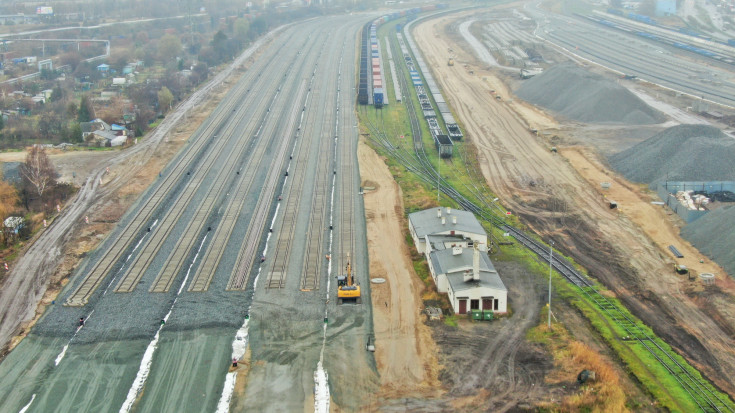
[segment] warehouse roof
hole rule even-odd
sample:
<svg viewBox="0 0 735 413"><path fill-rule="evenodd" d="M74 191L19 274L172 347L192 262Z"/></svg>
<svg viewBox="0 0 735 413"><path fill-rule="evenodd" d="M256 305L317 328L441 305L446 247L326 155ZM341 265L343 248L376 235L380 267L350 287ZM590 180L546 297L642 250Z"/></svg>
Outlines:
<svg viewBox="0 0 735 413"><path fill-rule="evenodd" d="M479 265L480 275L480 279L464 282L464 274L467 270L472 271L474 249L463 249L461 254L454 255L452 249L436 250L430 254L432 265L437 274L445 274L453 291L459 291L477 287L484 287L507 291L507 290L486 253L480 253L480 261Z"/></svg>
<svg viewBox="0 0 735 413"><path fill-rule="evenodd" d="M409 214L409 219L418 237L422 238L425 236L452 230L487 235L483 227L471 212L446 208L431 208L426 210L416 212ZM437 216L437 209L442 210L442 216L446 218L444 225L441 218ZM457 223L453 225L451 217L457 217Z"/></svg>

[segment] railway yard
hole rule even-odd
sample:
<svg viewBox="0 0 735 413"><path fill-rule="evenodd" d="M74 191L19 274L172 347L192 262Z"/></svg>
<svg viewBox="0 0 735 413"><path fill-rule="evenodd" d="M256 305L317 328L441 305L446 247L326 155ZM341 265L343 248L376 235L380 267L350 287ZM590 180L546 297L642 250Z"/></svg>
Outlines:
<svg viewBox="0 0 735 413"><path fill-rule="evenodd" d="M81 255L68 281L33 327L0 363L0 411L180 412L185 411L434 411L491 409L505 411L560 407L583 388L565 370L547 348L529 338L546 316L546 267L555 269L553 318L612 365L627 398L626 407L637 411L733 411L735 352L732 347L735 286L722 268L679 237L676 218L651 204L651 193L613 172L605 156L628 148L675 124L710 121L683 111L694 96L725 105L735 101L728 62L702 61L669 45L654 43L621 20L556 14L529 2L465 11L426 7L407 21L399 13L323 16L283 26L251 47L201 93L219 93L220 100L208 116L192 117L202 97L182 105L169 122L197 124L177 151L168 149L169 163L150 166L172 135L166 129L130 149L125 161L110 157L111 175L98 160L76 202L36 242L39 249L64 250L86 214L102 221L111 196L145 168L150 180L107 235L83 233L100 241ZM459 315L427 322L423 306L436 305L438 294L417 275L422 271L407 240L406 212L437 204L472 211L490 232L492 260L508 289L511 313L491 323L473 323ZM517 70L524 53L519 43L540 52L549 63L571 61L624 87L655 108L625 117L631 124L589 120L593 109L616 112L634 100L587 108L578 119L519 99L523 85ZM701 286L671 271L670 243L679 246L691 271L717 273L716 286ZM58 263L32 247L18 266L34 274ZM18 327L3 317L0 333L10 335ZM26 286L28 303L43 293L38 287ZM358 291L356 301L339 299L337 291ZM614 184L608 193L598 188L601 178ZM0 304L19 301L2 290ZM562 99L583 99L580 91Z"/></svg>
<svg viewBox="0 0 735 413"><path fill-rule="evenodd" d="M72 408L84 411L128 410L135 404L137 411L214 411L221 399L271 409L276 398L285 410L300 410L313 401L314 375L321 357L331 378L331 399L347 407L364 405L370 386L363 386L363 395L342 387L354 382L374 383L377 378L364 349L371 326L369 295L358 305L336 306L335 285L328 277L343 271L349 259L358 283L364 285L367 274L364 221L354 218L363 215L358 196L359 171L356 165L357 128L354 112L346 109L353 103L354 47L348 40L358 35L360 17L343 20L300 23L273 40L171 162L79 270L80 275L69 284L33 331L3 362L4 378L16 382L12 390L3 385L2 411L18 411L27 405L37 411ZM250 344L248 356L261 361L249 368L248 382L280 382L282 386L254 386L241 394L225 385L229 356L243 342ZM284 363L299 359L301 368L283 369ZM174 377L190 378L163 386ZM83 328L77 329L79 318L86 320ZM298 336L302 349L292 346ZM220 390L200 393L199 388Z"/></svg>

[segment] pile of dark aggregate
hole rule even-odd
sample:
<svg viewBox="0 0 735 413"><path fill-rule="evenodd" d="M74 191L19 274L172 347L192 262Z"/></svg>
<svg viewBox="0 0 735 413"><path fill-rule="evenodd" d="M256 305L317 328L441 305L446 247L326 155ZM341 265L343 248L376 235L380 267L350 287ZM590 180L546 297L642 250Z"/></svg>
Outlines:
<svg viewBox="0 0 735 413"><path fill-rule="evenodd" d="M606 78L570 64L559 64L528 80L515 92L518 97L539 106L544 107L572 120L588 123L620 124L635 125L657 124L667 120L663 114L649 106L627 89Z"/></svg>
<svg viewBox="0 0 735 413"><path fill-rule="evenodd" d="M725 135L720 129L707 125L679 125L667 129L632 147L609 157L609 161L614 169L631 181L651 184L654 188L657 182L668 181L686 181L735 180L735 139Z"/></svg>
<svg viewBox="0 0 735 413"><path fill-rule="evenodd" d="M669 128L626 150L609 157L612 166L629 180L649 184L655 189L658 183L666 181L735 181L735 139L726 135L719 129L708 125L680 125ZM716 209L690 223L682 230L681 235L703 253L711 258L720 265L730 274L735 274L735 230L735 205Z"/></svg>
<svg viewBox="0 0 735 413"><path fill-rule="evenodd" d="M725 269L730 275L735 275L735 241L735 205L732 206L722 207L708 213L684 227L681 232L682 236L690 242L700 251L711 258Z"/></svg>

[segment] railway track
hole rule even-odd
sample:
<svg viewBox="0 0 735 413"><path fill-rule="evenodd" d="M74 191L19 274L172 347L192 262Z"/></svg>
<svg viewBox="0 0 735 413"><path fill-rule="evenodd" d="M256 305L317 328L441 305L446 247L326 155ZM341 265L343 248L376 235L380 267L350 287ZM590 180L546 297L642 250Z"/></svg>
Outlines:
<svg viewBox="0 0 735 413"><path fill-rule="evenodd" d="M222 133L228 138L215 139L215 145L209 153L204 163L194 173L190 181L164 216L158 228L149 241L145 248L135 258L115 288L116 293L129 293L135 289L185 211L190 205L201 185L214 165L221 161L220 156L228 146L232 146L235 151L227 151L223 167L212 181L214 183L203 203L204 205L190 222L189 229L183 236L183 243L179 243L167 260L166 264L152 285L151 291L162 292L167 291L173 281L173 277L183 265L183 258L194 243L196 234L206 218L225 183L233 179L231 173L243 150L254 137L235 133L239 128L239 122L230 122ZM257 110L264 123L270 113L262 107ZM247 129L252 129L256 123L249 119ZM235 118L246 117L236 109ZM271 99L271 106L280 92L276 92ZM245 110L243 105L239 110ZM234 148L240 148L239 152Z"/></svg>
<svg viewBox="0 0 735 413"><path fill-rule="evenodd" d="M264 140L253 152L246 166L244 171L238 171L239 178L235 183L233 188L227 192L233 194L228 199L225 209L217 226L209 246L206 250L201 263L196 269L192 280L187 290L191 292L203 292L208 290L232 234L240 216L243 211L254 181L258 173L264 170L268 166L263 164L264 156L266 152L268 141ZM262 132L265 124L265 118L255 133L255 138L261 140L265 139ZM298 63L295 59L288 67L298 67ZM308 52L302 56L308 56Z"/></svg>
<svg viewBox="0 0 735 413"><path fill-rule="evenodd" d="M306 112L309 102L320 102L321 93L320 88L314 89L314 82L318 63L316 63L309 84L309 97L313 92L313 97L309 98L304 103L297 133L299 148L295 161L295 170L289 172L292 179L288 192L284 188L285 198L283 203L285 207L283 218L276 245L275 252L266 282L266 289L281 288L285 287L288 265L291 254L291 245L294 239L296 230L297 216L301 202L303 185L306 176L307 162L310 158L311 146L318 140L319 134L315 127L314 116L318 117L321 112L312 110ZM294 145L290 158L293 160L297 145ZM305 114L307 127L303 128L303 133L301 132ZM323 48L316 61L322 60Z"/></svg>
<svg viewBox="0 0 735 413"><path fill-rule="evenodd" d="M102 258L96 262L80 284L66 300L65 305L70 306L82 306L87 304L90 297L97 289L103 280L131 247L136 238L143 232L163 202L181 182L181 178L185 171L192 169L195 165L205 160L201 159L201 152L206 150L211 143L210 136L214 136L222 127L221 122L231 114L236 104L236 100L232 99L219 106L190 140L190 144L181 157L177 159L173 167L168 169L163 181L151 196L147 198L132 220L124 229ZM245 99L250 92L243 86L239 86L235 91ZM261 75L252 72L241 85L251 82Z"/></svg>
<svg viewBox="0 0 735 413"><path fill-rule="evenodd" d="M487 202L485 197L479 197L480 205L467 198L451 186L449 182L440 177L426 155L420 135L420 125L411 99L407 99L407 107L413 135L413 158L406 157L391 143L379 126L370 124L371 137L389 152L410 171L414 172L418 177L430 186L440 185L441 192L456 202L463 208L476 214L479 218L508 233L522 245L535 253L540 259L548 262L550 258L552 267L589 299L624 332L623 340L639 344L672 376L681 389L686 392L703 412L733 412L730 401L720 399L713 387L707 380L698 378L698 374L693 368L678 361L677 357L660 338L651 336L641 327L641 323L630 316L617 304L600 293L595 285L582 274L578 272L570 262L558 254L551 256L548 247L532 238L519 229L506 224L504 220L491 212L492 202ZM405 86L405 75L399 77Z"/></svg>
<svg viewBox="0 0 735 413"><path fill-rule="evenodd" d="M212 136L216 136L224 126L223 122L230 117L237 108L239 102L252 94L249 86L262 75L257 71L247 71L232 92L233 98L223 101L205 121L189 140L189 144L181 156L177 157L172 166L167 166L161 182L153 191L151 195L146 197L131 220L123 229L101 258L97 260L79 285L69 296L65 302L64 306L85 306L103 281L122 260L127 255L131 253L136 240L141 239L150 228L154 216L166 207L164 203L171 197L177 187L187 184L182 179L184 172L199 168L208 155L201 156L206 150L211 155ZM285 45L262 57L269 64L276 60Z"/></svg>
<svg viewBox="0 0 735 413"><path fill-rule="evenodd" d="M338 190L339 220L338 241L339 245L338 252L339 258L338 275L345 270L347 262L352 260L352 268L355 269L356 250L355 239L355 176L357 168L353 161L356 150L356 137L354 133L350 133L348 124L339 122L338 116L335 122L335 134L337 138L335 148L335 160L339 159L340 164L336 167L340 172L337 178L339 182L337 186ZM340 91L338 91L336 100L338 111L340 106ZM342 126L342 133L339 132ZM354 274L356 279L358 274Z"/></svg>
<svg viewBox="0 0 735 413"><path fill-rule="evenodd" d="M277 153L269 170L252 216L239 254L226 288L228 290L244 290L256 259L256 250L260 242L262 234L265 229L269 210L272 203L278 182L278 178L282 173L288 145L294 135L296 124L296 120L302 110L294 110L288 118L282 135L288 137L282 140ZM306 88L303 80L296 96L296 101L303 101L303 94ZM267 136L277 136L273 133L266 133Z"/></svg>
<svg viewBox="0 0 735 413"><path fill-rule="evenodd" d="M621 59L615 59L610 56L616 52L610 48L610 44L597 41L594 36L576 37L569 33L561 32L549 32L547 36L562 45L569 51L574 51L583 44L581 51L606 64L629 73L633 73L647 80L651 80L696 96L702 96L714 100L721 100L722 104L733 105L735 101L733 94L727 94L733 90L733 85L723 81L719 88L710 87L687 80L688 76L691 76L692 70L688 68L677 68L670 64L666 65L668 75L674 68L677 77L663 75L660 69L661 63L641 56L636 60L631 57L620 54ZM606 50L608 53L602 53L595 50ZM604 49L595 49L596 44Z"/></svg>
<svg viewBox="0 0 735 413"><path fill-rule="evenodd" d="M326 231L327 207L329 203L328 194L330 176L333 180L336 169L330 175L328 166L334 162L334 157L329 149L339 138L336 133L329 128L319 139L319 153L324 155L318 157L315 185L311 200L311 211L308 229L307 249L304 258L303 270L300 282L300 290L305 291L312 291L319 288L324 254L324 235ZM335 122L340 108L335 102L335 110L325 109L326 115L323 125L330 125ZM337 73L333 71L326 71L329 80L325 82L328 86L327 97L333 94L339 82L339 77L336 82L332 80ZM344 50L344 46L339 57L341 61ZM339 91L336 92L339 97Z"/></svg>

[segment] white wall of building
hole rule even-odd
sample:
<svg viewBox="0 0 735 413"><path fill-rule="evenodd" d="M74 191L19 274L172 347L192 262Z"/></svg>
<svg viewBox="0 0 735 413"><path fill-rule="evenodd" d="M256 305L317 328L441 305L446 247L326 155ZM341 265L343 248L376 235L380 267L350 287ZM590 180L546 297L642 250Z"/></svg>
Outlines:
<svg viewBox="0 0 735 413"><path fill-rule="evenodd" d="M478 300L479 308L481 311L483 308L483 301L488 302L492 296L492 305L491 309L497 314L502 314L507 313L507 292L505 291L482 287L465 290L457 291L455 296L450 288L448 292L449 299L455 313L456 314L460 314L460 300L466 300L466 312L469 312L471 308L471 300ZM497 310L495 307L495 302L497 299Z"/></svg>

